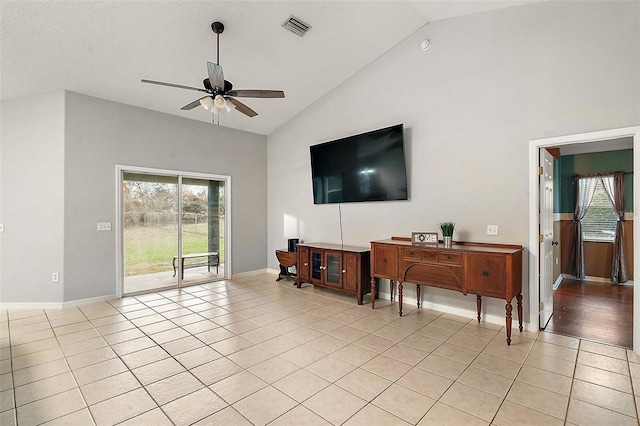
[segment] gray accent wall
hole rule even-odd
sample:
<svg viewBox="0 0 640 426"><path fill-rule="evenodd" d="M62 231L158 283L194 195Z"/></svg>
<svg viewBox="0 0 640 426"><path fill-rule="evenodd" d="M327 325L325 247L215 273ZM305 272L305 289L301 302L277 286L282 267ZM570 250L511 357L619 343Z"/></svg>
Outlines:
<svg viewBox="0 0 640 426"><path fill-rule="evenodd" d="M209 124L70 92L55 94L61 101L55 108L44 110L40 116L30 109L20 108L27 100L3 101L3 125L6 111L10 111L10 125L17 128L30 127L44 119L43 127L60 129L53 148L47 145L47 152L33 142L36 155L46 157L44 161L28 162L29 152L20 147L21 167L7 166L3 155L2 182L3 201L2 218L7 229L14 227L12 218L22 215L21 224L35 223L42 231L25 242L27 235L23 229L11 240L2 237L2 303L74 301L115 294L117 274L116 259L116 165L132 166L231 176L232 193L231 204L233 274L266 268L267 202L266 169L266 136ZM20 188L37 177L44 182L38 193L56 201L57 205L26 213L4 198L5 190L14 199L20 195ZM2 151L22 144L18 131L2 135ZM60 271L61 280L56 297L49 295L53 267ZM37 249L35 257L27 258L30 248L38 247L44 242L58 246L56 251ZM97 222L112 222L112 232L97 232ZM22 277L25 270L41 278ZM46 125L55 117L58 127ZM15 188L8 182L19 182L19 187Z"/></svg>
<svg viewBox="0 0 640 426"><path fill-rule="evenodd" d="M456 222L454 240L529 244L529 140L640 125L640 2L545 2L429 23L269 136L269 267L278 266L273 250L286 247L286 238L297 237L306 242L318 241L368 246L370 241L398 236L410 236L412 231L437 231L438 222ZM402 122L405 126L410 200L405 202L351 203L342 205L342 237L338 205L313 205L309 146ZM471 311L475 310L475 297L434 289L425 289L423 300ZM483 311L496 317L504 317L504 301L486 298ZM528 253L525 249L523 279L526 320L528 316ZM486 236L486 225L499 225L499 236ZM415 286L406 285L404 294L415 299ZM419 44L427 38L432 42L430 49L422 52Z"/></svg>
<svg viewBox="0 0 640 426"><path fill-rule="evenodd" d="M49 302L63 302L64 258L64 186L65 148L64 143L65 97L63 92L1 102L0 181L0 220L4 225L4 232L0 234L0 302L14 301ZM52 272L60 273L60 283L52 283Z"/></svg>

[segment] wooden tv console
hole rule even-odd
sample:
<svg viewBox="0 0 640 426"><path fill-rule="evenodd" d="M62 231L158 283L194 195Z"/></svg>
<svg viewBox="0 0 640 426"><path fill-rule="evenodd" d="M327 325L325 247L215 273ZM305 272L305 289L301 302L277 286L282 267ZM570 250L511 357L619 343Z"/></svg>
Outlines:
<svg viewBox="0 0 640 426"><path fill-rule="evenodd" d="M523 247L518 245L489 244L481 243L454 243L453 248L444 248L442 244L418 246L412 244L409 238L392 238L394 239L371 242L371 281L372 295L377 294L376 279L383 278L390 280L392 301L394 282L398 282L398 293L399 313L402 317L403 282L415 283L418 308L421 302L420 293L420 285L459 291L465 295L469 293L476 294L477 318L480 322L482 296L494 297L505 300L507 345L511 343L512 309L512 298L516 298L520 333L522 329L522 259ZM372 297L372 308L375 308L375 297Z"/></svg>
<svg viewBox="0 0 640 426"><path fill-rule="evenodd" d="M356 295L359 306L363 304L364 295L371 292L370 263L370 252L368 248L321 243L298 243L297 248L297 273L296 284L299 289L303 282L309 282L315 286L327 288Z"/></svg>

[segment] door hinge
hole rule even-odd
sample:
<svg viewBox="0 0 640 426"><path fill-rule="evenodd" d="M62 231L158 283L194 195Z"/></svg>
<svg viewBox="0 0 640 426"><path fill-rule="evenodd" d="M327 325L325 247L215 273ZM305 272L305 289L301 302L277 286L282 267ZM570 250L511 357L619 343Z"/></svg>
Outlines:
<svg viewBox="0 0 640 426"><path fill-rule="evenodd" d="M538 169L538 171L539 175L543 175L544 171L543 172L543 167L540 166Z"/></svg>
<svg viewBox="0 0 640 426"><path fill-rule="evenodd" d="M539 302L539 311L543 311L544 309L544 304L543 302Z"/></svg>
<svg viewBox="0 0 640 426"><path fill-rule="evenodd" d="M544 237L541 233L539 236L539 242L542 243L544 241Z"/></svg>

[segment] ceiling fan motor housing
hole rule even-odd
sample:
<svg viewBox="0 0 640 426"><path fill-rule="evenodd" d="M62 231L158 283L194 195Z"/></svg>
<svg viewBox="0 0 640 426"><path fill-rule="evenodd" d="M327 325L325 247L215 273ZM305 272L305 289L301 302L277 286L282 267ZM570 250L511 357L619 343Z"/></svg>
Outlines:
<svg viewBox="0 0 640 426"><path fill-rule="evenodd" d="M208 77L203 80L203 85L207 91L212 92L210 93L216 92L212 86ZM232 90L233 86L234 85L230 82L226 80L224 80L224 87L221 93L225 93Z"/></svg>

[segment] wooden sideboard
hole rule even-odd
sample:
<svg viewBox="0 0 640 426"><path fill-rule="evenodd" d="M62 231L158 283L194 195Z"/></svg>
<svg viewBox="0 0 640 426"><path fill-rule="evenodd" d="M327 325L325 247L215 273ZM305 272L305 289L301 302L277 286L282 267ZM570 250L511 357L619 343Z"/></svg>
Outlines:
<svg viewBox="0 0 640 426"><path fill-rule="evenodd" d="M522 260L523 246L511 245L476 243L455 243L452 248L445 248L441 245L416 246L407 238L395 238L388 240L371 242L371 282L372 294L377 294L376 279L382 278L389 279L391 283L391 298L394 298L394 283L398 282L398 293L399 313L402 317L403 282L415 283L418 308L421 302L420 286L434 287L458 291L465 295L469 293L476 295L477 318L480 322L482 296L498 298L505 300L507 345L511 343L512 309L512 299L516 297L519 326L522 332ZM375 308L375 297L372 297L372 308Z"/></svg>
<svg viewBox="0 0 640 426"><path fill-rule="evenodd" d="M370 252L368 248L319 243L299 243L297 247L297 287L300 288L303 282L308 282L314 285L356 295L358 304L362 306L364 295L371 292L370 263Z"/></svg>

